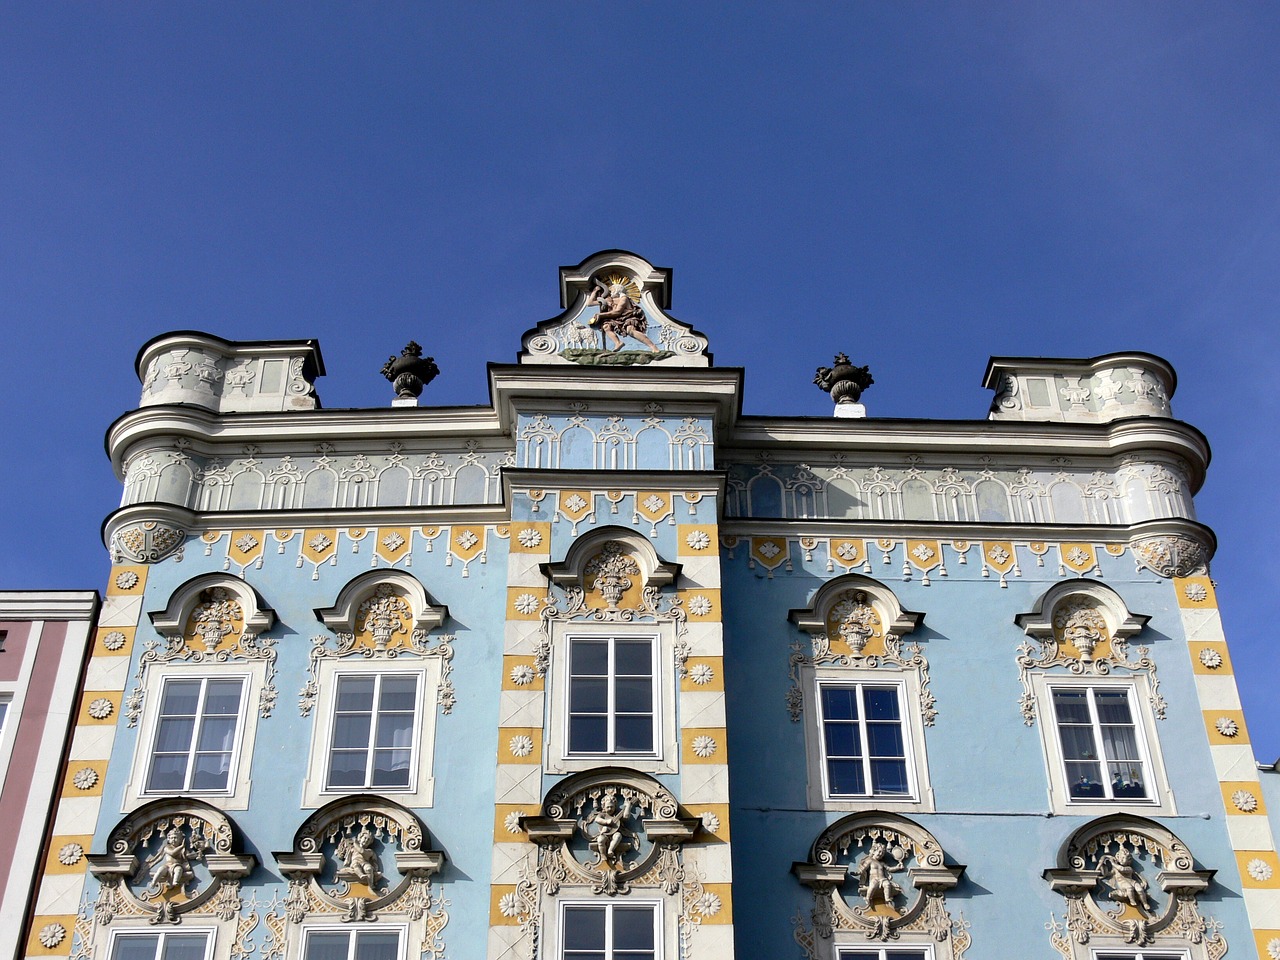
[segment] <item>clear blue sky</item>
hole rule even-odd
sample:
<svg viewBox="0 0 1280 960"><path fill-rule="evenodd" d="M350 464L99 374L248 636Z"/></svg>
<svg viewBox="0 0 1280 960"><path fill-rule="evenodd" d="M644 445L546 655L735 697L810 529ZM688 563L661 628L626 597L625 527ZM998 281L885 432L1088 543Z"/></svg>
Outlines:
<svg viewBox="0 0 1280 960"><path fill-rule="evenodd" d="M7 501L0 519L0 587L103 587L106 564L97 529L119 495L100 444L107 424L137 401L134 352L149 336L175 328L201 328L228 338L319 337L330 373L319 385L326 407L385 405L381 363L413 336L443 367L427 398L435 404L485 402L484 362L514 358L520 333L557 310L556 267L608 246L628 248L675 270L673 313L709 334L717 363L747 367L747 413L826 414L830 401L810 384L813 368L841 349L872 368L878 382L866 398L873 416L983 418L990 395L979 386L988 355L1086 356L1137 348L1171 359L1181 376L1174 411L1206 432L1216 451L1199 510L1222 540L1213 568L1256 746L1265 761L1280 756L1280 707L1275 696L1276 365L1280 292L1280 7L1273 3L1015 3L971 4L595 4L7 3L0 19L0 371Z"/></svg>

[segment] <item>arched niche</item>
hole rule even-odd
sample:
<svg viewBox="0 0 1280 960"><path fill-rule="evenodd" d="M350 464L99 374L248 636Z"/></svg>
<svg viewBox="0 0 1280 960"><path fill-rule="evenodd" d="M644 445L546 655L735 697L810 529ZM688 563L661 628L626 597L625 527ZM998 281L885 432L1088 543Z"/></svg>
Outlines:
<svg viewBox="0 0 1280 960"><path fill-rule="evenodd" d="M652 608L657 591L675 581L681 565L663 561L648 538L624 527L606 526L579 537L570 547L563 561L543 565L543 571L552 583L562 587L573 597L580 598L584 607L610 615Z"/></svg>
<svg viewBox="0 0 1280 960"><path fill-rule="evenodd" d="M813 892L812 926L796 930L796 939L814 948L810 955L827 955L816 947L816 941L833 942L837 948L870 941L934 943L935 957L958 960L970 944L967 925L949 914L945 896L959 884L966 866L950 863L941 844L927 829L905 817L877 810L845 816L828 827L814 840L807 861L793 863L792 874Z"/></svg>
<svg viewBox="0 0 1280 960"><path fill-rule="evenodd" d="M241 633L261 634L271 628L275 619L274 612L248 583L237 577L224 573L209 573L187 580L173 592L165 609L148 614L157 632L171 640L193 634L211 639L213 635L207 626L200 631L199 623L216 624L219 630L231 627L223 636L226 642L235 643Z"/></svg>
<svg viewBox="0 0 1280 960"><path fill-rule="evenodd" d="M1053 585L1039 597L1031 610L1017 615L1015 621L1027 635L1042 641L1049 640L1061 645L1074 646L1071 633L1083 640L1086 648L1074 651L1083 659L1091 659L1093 647L1089 643L1116 639L1127 640L1142 631L1150 617L1131 612L1122 598L1109 586L1093 580L1075 579Z"/></svg>
<svg viewBox="0 0 1280 960"><path fill-rule="evenodd" d="M1066 960L1083 960L1099 949L1156 945L1157 949L1184 951L1195 960L1219 960L1228 948L1216 927L1199 914L1198 897L1208 889L1216 870L1197 869L1191 851L1171 830L1153 820L1124 813L1093 820L1073 832L1059 848L1054 867L1044 870L1043 877L1065 900L1065 920L1060 922L1054 917L1048 925L1053 945Z"/></svg>
<svg viewBox="0 0 1280 960"><path fill-rule="evenodd" d="M389 617L395 616L402 631L427 633L443 624L448 615L448 607L431 603L425 589L417 579L405 571L390 569L374 569L354 578L341 588L332 606L316 610L317 617L335 634L357 636L366 631L385 648L388 641Z"/></svg>

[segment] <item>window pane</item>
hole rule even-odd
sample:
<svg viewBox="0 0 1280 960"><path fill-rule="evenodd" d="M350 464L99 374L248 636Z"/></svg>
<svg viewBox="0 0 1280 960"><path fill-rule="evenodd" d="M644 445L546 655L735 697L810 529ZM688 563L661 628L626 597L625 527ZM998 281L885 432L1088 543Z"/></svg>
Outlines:
<svg viewBox="0 0 1280 960"><path fill-rule="evenodd" d="M1087 692L1083 690L1076 690L1054 689L1053 694L1053 702L1057 719L1062 723L1091 723L1087 699Z"/></svg>
<svg viewBox="0 0 1280 960"><path fill-rule="evenodd" d="M569 708L571 713L606 713L608 708L608 681L604 679L585 679L574 677L570 682Z"/></svg>
<svg viewBox="0 0 1280 960"><path fill-rule="evenodd" d="M230 765L230 754L218 753L216 754L200 754L196 756L191 786L192 790L217 790L226 789Z"/></svg>
<svg viewBox="0 0 1280 960"><path fill-rule="evenodd" d="M196 749L203 752L223 751L228 753L233 749L237 724L237 717L225 717L205 718L202 723Z"/></svg>
<svg viewBox="0 0 1280 960"><path fill-rule="evenodd" d="M205 715L214 715L233 716L239 713L242 684L241 680L218 680L207 683L204 711Z"/></svg>
<svg viewBox="0 0 1280 960"><path fill-rule="evenodd" d="M868 745L868 754L873 757L889 757L898 758L905 757L902 733L900 724L874 723L867 723Z"/></svg>
<svg viewBox="0 0 1280 960"><path fill-rule="evenodd" d="M398 953L399 937L397 933L372 932L358 932L356 936L356 946L354 960L396 960Z"/></svg>
<svg viewBox="0 0 1280 960"><path fill-rule="evenodd" d="M335 726L333 740L334 749L357 748L365 748L369 746L371 719L370 714L356 714L352 715L340 715L335 718Z"/></svg>
<svg viewBox="0 0 1280 960"><path fill-rule="evenodd" d="M159 934L139 935L120 936L115 940L112 955L112 960L155 960L159 941Z"/></svg>
<svg viewBox="0 0 1280 960"><path fill-rule="evenodd" d="M412 753L408 750L377 750L374 755L374 766L372 786L405 786L409 784Z"/></svg>
<svg viewBox="0 0 1280 960"><path fill-rule="evenodd" d="M164 684L164 694L162 699L161 714L167 716L183 715L188 716L194 716L198 709L201 681L173 681Z"/></svg>
<svg viewBox="0 0 1280 960"><path fill-rule="evenodd" d="M652 672L652 643L647 640L642 641L620 640L615 642L615 673L620 676L650 676Z"/></svg>
<svg viewBox="0 0 1280 960"><path fill-rule="evenodd" d="M1135 798L1144 799L1148 797L1145 785L1145 778L1140 765L1124 763L1125 764L1109 764L1110 784L1113 796L1117 798Z"/></svg>
<svg viewBox="0 0 1280 960"><path fill-rule="evenodd" d="M187 767L188 756L186 752L179 754L157 755L152 758L151 769L147 784L148 791L179 791L184 790Z"/></svg>
<svg viewBox="0 0 1280 960"><path fill-rule="evenodd" d="M834 759L827 762L829 787L831 794L843 796L866 794L864 774L861 760L846 760Z"/></svg>
<svg viewBox="0 0 1280 960"><path fill-rule="evenodd" d="M203 960L206 949L207 937L203 934L180 934L168 933L164 938L161 960Z"/></svg>
<svg viewBox="0 0 1280 960"><path fill-rule="evenodd" d="M1101 783L1101 772L1099 764L1093 763L1077 763L1069 762L1065 764L1069 787L1069 791L1072 798L1104 798L1104 789Z"/></svg>
<svg viewBox="0 0 1280 960"><path fill-rule="evenodd" d="M877 794L905 794L909 793L905 762L901 760L871 760L871 767L873 792Z"/></svg>
<svg viewBox="0 0 1280 960"><path fill-rule="evenodd" d="M1103 726L1102 731L1102 737L1106 756L1108 760L1139 760L1135 728L1127 727Z"/></svg>
<svg viewBox="0 0 1280 960"><path fill-rule="evenodd" d="M351 712L355 711L372 712L375 681L374 677L339 677L336 709L341 712Z"/></svg>
<svg viewBox="0 0 1280 960"><path fill-rule="evenodd" d="M1068 760L1098 760L1097 748L1091 727L1061 726L1059 732L1064 758Z"/></svg>
<svg viewBox="0 0 1280 960"><path fill-rule="evenodd" d="M615 907L613 911L613 943L615 951L647 951L651 953L654 948L654 910L648 907Z"/></svg>
<svg viewBox="0 0 1280 960"><path fill-rule="evenodd" d="M365 782L367 758L367 751L340 751L334 750L331 755L328 781L330 786L336 787L363 786Z"/></svg>
<svg viewBox="0 0 1280 960"><path fill-rule="evenodd" d="M314 932L307 935L305 960L346 960L348 951L350 934L333 932Z"/></svg>
<svg viewBox="0 0 1280 960"><path fill-rule="evenodd" d="M161 720L157 728L155 747L155 752L162 753L171 753L177 751L186 752L190 748L194 725L194 720L189 718L166 718Z"/></svg>
<svg viewBox="0 0 1280 960"><path fill-rule="evenodd" d="M417 676L384 676L382 680L380 710L385 711L397 711L412 712L416 711L417 693Z"/></svg>
<svg viewBox="0 0 1280 960"><path fill-rule="evenodd" d="M572 640L570 672L573 676L608 676L608 641L583 640Z"/></svg>
<svg viewBox="0 0 1280 960"><path fill-rule="evenodd" d="M1100 723L1113 723L1132 724L1132 715L1129 708L1127 692L1123 690L1095 690L1095 702Z"/></svg>
<svg viewBox="0 0 1280 960"><path fill-rule="evenodd" d="M602 908L569 906L564 909L564 945L566 950L594 950L603 951L606 943L605 936L606 910Z"/></svg>
<svg viewBox="0 0 1280 960"><path fill-rule="evenodd" d="M897 692L895 688L864 688L864 697L867 719L872 720L896 720L900 718L898 703Z"/></svg>
<svg viewBox="0 0 1280 960"><path fill-rule="evenodd" d="M375 745L379 747L395 747L408 749L411 745L414 722L414 716L410 714L383 714L379 718Z"/></svg>
<svg viewBox="0 0 1280 960"><path fill-rule="evenodd" d="M653 748L653 724L652 717L648 715L639 716L620 716L615 719L615 748L617 752L651 752Z"/></svg>
<svg viewBox="0 0 1280 960"><path fill-rule="evenodd" d="M854 724L841 722L824 724L824 736L827 757L860 757L861 753L858 726Z"/></svg>
<svg viewBox="0 0 1280 960"><path fill-rule="evenodd" d="M616 681L615 694L615 709L621 713L651 712L653 706L652 687L650 678L640 679L620 679Z"/></svg>
<svg viewBox="0 0 1280 960"><path fill-rule="evenodd" d="M608 751L607 736L607 718L602 716L572 716L569 725L569 751L580 753L604 753Z"/></svg>
<svg viewBox="0 0 1280 960"><path fill-rule="evenodd" d="M822 693L823 717L828 720L857 719L859 715L857 706L856 687L822 686Z"/></svg>

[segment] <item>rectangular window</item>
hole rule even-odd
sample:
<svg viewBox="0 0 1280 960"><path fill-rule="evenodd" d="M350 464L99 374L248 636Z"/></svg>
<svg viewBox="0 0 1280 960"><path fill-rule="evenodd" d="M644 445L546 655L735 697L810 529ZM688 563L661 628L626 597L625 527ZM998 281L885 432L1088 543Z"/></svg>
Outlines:
<svg viewBox="0 0 1280 960"><path fill-rule="evenodd" d="M208 952L210 937L208 933L160 931L144 933L119 933L111 943L111 960L204 960Z"/></svg>
<svg viewBox="0 0 1280 960"><path fill-rule="evenodd" d="M236 752L244 688L244 679L166 679L160 690L160 703L146 784L146 792L178 793L227 791Z"/></svg>
<svg viewBox="0 0 1280 960"><path fill-rule="evenodd" d="M625 904L605 904L601 905L567 904L562 907L561 960L661 960L657 905Z"/></svg>
<svg viewBox="0 0 1280 960"><path fill-rule="evenodd" d="M1132 689L1116 686L1067 686L1051 688L1053 707L1062 753L1069 796L1074 800L1146 800L1152 797L1148 787L1149 780L1141 746L1142 741L1131 701Z"/></svg>
<svg viewBox="0 0 1280 960"><path fill-rule="evenodd" d="M302 960L398 960L400 953L400 930L361 931L349 930L308 930L306 934Z"/></svg>
<svg viewBox="0 0 1280 960"><path fill-rule="evenodd" d="M851 683L820 683L818 702L823 751L824 781L827 797L834 799L853 797L911 797L912 790L902 709L901 687L895 684Z"/></svg>
<svg viewBox="0 0 1280 960"><path fill-rule="evenodd" d="M569 646L568 717L568 754L573 755L598 755L615 754L649 756L655 755L657 695L654 664L656 643L654 638L580 638L571 638Z"/></svg>
<svg viewBox="0 0 1280 960"><path fill-rule="evenodd" d="M930 960L931 955L926 948L919 947L915 948L860 948L839 950L838 960Z"/></svg>
<svg viewBox="0 0 1280 960"><path fill-rule="evenodd" d="M1094 960L1186 960L1186 955L1182 953L1157 952L1143 951L1139 952L1127 951L1120 952L1112 951L1094 953Z"/></svg>
<svg viewBox="0 0 1280 960"><path fill-rule="evenodd" d="M0 736L3 736L11 699L7 696L0 696Z"/></svg>
<svg viewBox="0 0 1280 960"><path fill-rule="evenodd" d="M326 782L329 789L395 788L412 789L419 696L417 674L364 673L338 676Z"/></svg>

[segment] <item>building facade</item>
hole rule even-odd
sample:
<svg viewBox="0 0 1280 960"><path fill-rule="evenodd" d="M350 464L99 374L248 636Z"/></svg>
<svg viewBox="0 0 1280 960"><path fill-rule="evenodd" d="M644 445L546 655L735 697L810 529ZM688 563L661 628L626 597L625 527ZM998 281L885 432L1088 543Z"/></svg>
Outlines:
<svg viewBox="0 0 1280 960"><path fill-rule="evenodd" d="M489 366L490 405L462 408L417 405L435 366L412 344L384 370L397 396L385 409L322 410L314 386L324 367L315 341L232 343L194 332L157 337L140 352L141 405L112 424L106 442L125 494L103 529L114 562L27 940L27 956L136 960L654 960L797 957L813 960L1024 960L1217 960L1226 954L1280 958L1280 865L1207 569L1215 541L1193 512L1210 453L1201 433L1171 417L1174 372L1160 358L1135 352L1085 360L993 359L985 376L994 398L986 420L874 420L857 403L870 378L842 357L816 377L836 403L831 419L742 416L742 370L713 366L706 336L670 316L670 273L624 251L605 251L560 272L561 314L524 333L517 364Z"/></svg>

